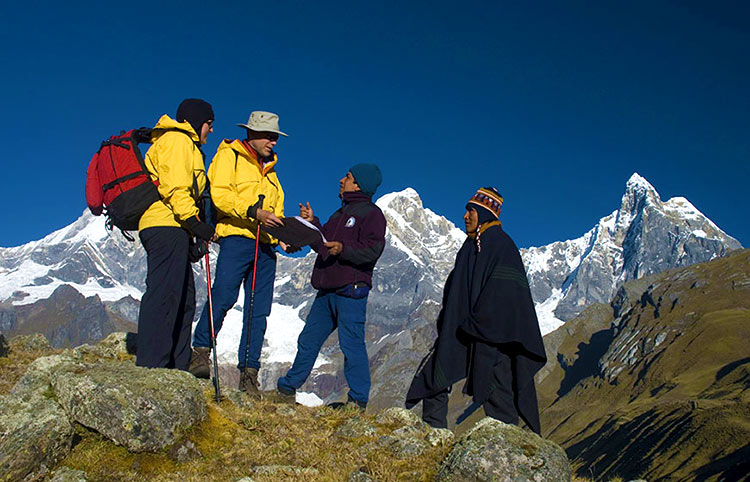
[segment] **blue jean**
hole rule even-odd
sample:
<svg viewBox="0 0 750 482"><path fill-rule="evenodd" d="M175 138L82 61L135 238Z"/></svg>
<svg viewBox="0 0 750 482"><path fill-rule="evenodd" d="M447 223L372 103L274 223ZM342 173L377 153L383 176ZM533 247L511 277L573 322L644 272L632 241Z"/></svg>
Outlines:
<svg viewBox="0 0 750 482"><path fill-rule="evenodd" d="M311 372L318 354L323 344L330 334L338 328L339 342L345 358L344 367L345 376L350 389L348 396L357 401L367 403L371 384L368 357L365 344L365 328L367 297L356 299L345 297L332 292L319 291L314 301L304 327L298 338L298 347L296 356L292 366L285 376L278 380L278 387L286 391L295 390L302 386Z"/></svg>
<svg viewBox="0 0 750 482"><path fill-rule="evenodd" d="M227 236L219 240L220 247L212 289L212 297L214 324L214 333L218 335L227 312L237 301L240 285L244 284L243 327L238 350L238 368L242 370L245 366L248 326L251 325L247 367L259 369L261 351L266 328L267 318L270 314L273 297L273 287L276 270L276 258L275 247L264 243L259 244L252 318L250 310L253 275L253 263L255 247L255 240L241 236ZM193 336L193 347L211 347L208 305L206 302Z"/></svg>

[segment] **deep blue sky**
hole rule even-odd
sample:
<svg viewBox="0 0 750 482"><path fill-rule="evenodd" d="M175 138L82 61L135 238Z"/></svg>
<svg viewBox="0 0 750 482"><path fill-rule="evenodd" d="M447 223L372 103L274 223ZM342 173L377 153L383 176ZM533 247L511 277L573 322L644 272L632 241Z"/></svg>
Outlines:
<svg viewBox="0 0 750 482"><path fill-rule="evenodd" d="M296 202L309 200L323 218L337 207L338 179L356 162L378 162L386 178L378 194L414 187L428 207L459 224L465 202L478 186L496 185L506 199L501 220L519 246L526 247L579 236L618 206L627 178L636 171L650 181L664 198L683 196L745 246L750 245L747 189L750 173L750 2L420 2L375 2L282 1L272 2L154 2L137 12L137 4L102 2L17 2L0 7L1 102L0 133L4 173L0 181L4 203L0 246L15 246L38 238L75 220L85 208L83 189L87 164L102 139L122 129L153 124L163 112L173 115L183 97L201 97L212 103L216 114L215 131L204 150L210 160L221 139L243 135L236 122L244 122L252 109L275 111L289 137L280 141L278 173L287 194L287 210L296 215Z"/></svg>

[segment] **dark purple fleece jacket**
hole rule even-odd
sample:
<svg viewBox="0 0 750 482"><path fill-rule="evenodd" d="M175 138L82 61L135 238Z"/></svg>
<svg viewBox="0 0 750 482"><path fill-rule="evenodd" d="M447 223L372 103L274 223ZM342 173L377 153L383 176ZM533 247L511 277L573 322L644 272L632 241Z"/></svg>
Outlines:
<svg viewBox="0 0 750 482"><path fill-rule="evenodd" d="M371 201L371 197L359 192L344 192L343 197L343 204L321 228L319 218L315 217L312 223L319 227L328 241L340 241L343 245L343 250L339 255L330 256L321 242L311 246L318 254L312 274L312 286L319 290L334 290L352 283L363 282L372 288L372 273L376 263L383 251L385 244L386 221L381 210Z"/></svg>

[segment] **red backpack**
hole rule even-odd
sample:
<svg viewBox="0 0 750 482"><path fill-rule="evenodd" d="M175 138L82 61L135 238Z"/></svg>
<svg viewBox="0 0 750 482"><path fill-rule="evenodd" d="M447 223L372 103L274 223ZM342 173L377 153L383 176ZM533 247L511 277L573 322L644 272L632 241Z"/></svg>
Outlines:
<svg viewBox="0 0 750 482"><path fill-rule="evenodd" d="M137 230L139 221L143 213L156 201L160 199L157 187L159 184L158 180L152 181L145 165L144 158L139 148L140 143L151 143L151 136L155 129L143 127L125 132L103 141L99 149L93 156L88 167L85 192L88 207L94 215L106 214L108 228L117 227L124 231ZM174 130L187 133L178 129L157 129L161 130Z"/></svg>

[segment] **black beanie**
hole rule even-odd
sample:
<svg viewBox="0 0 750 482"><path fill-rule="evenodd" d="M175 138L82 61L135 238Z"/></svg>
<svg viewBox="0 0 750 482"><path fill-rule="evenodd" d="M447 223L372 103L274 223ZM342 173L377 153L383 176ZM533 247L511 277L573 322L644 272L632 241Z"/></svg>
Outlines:
<svg viewBox="0 0 750 482"><path fill-rule="evenodd" d="M209 120L214 120L214 114L211 105L206 101L199 99L186 99L182 101L177 110L177 116L176 120L179 122L187 121L193 128L196 134L200 137L202 125Z"/></svg>

